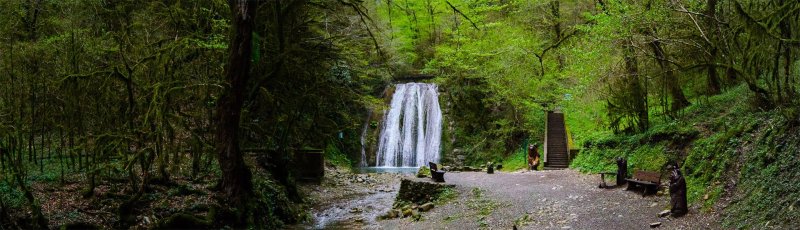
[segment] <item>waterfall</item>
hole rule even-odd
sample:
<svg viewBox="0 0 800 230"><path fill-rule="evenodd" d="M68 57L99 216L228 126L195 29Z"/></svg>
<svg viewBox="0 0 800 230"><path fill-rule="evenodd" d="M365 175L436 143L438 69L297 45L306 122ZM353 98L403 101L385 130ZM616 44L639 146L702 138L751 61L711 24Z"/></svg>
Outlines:
<svg viewBox="0 0 800 230"><path fill-rule="evenodd" d="M425 165L429 162L439 162L439 156L442 116L438 98L438 88L435 84L417 83L396 84L396 89L391 101L389 112L384 115L384 120L379 139L376 166L393 167L417 167Z"/></svg>

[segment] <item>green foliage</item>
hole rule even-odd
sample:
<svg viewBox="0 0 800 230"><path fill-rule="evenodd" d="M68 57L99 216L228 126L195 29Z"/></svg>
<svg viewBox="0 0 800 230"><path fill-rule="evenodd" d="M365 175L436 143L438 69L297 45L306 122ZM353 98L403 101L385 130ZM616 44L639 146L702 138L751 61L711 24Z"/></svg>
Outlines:
<svg viewBox="0 0 800 230"><path fill-rule="evenodd" d="M350 169L353 165L353 164L349 158L342 152L337 148L335 144L328 144L324 151L325 151L325 160L336 166L341 168L345 168Z"/></svg>
<svg viewBox="0 0 800 230"><path fill-rule="evenodd" d="M767 226L780 228L790 226L791 220L800 217L790 210L797 208L798 188L792 181L800 179L796 169L800 163L794 155L798 152L800 140L796 126L787 125L790 121L777 111L758 112L744 99L750 94L745 86L738 86L724 93L688 107L676 120L656 123L652 128L641 134L623 135L598 135L584 142L584 149L571 166L585 172L613 171L617 169L612 159L617 156L626 156L629 160L629 171L633 168L643 168L658 171L666 161L682 162L682 170L687 182L687 196L690 203L698 204L704 210L713 210L722 197L728 197L733 200L728 208L723 211L725 224L730 227L749 228ZM683 154L669 154L670 151Z"/></svg>
<svg viewBox="0 0 800 230"><path fill-rule="evenodd" d="M16 185L7 183L7 181L3 180L0 183L0 200L2 200L7 207L11 209L15 209L23 207L26 201L21 190L17 189Z"/></svg>
<svg viewBox="0 0 800 230"><path fill-rule="evenodd" d="M528 170L527 153L527 147L522 147L517 149L514 153L503 159L502 164L503 166L502 171L510 172L520 170ZM544 167L542 162L540 162L538 170L542 170ZM539 145L539 153L543 153L543 146ZM542 160L540 157L540 161Z"/></svg>
<svg viewBox="0 0 800 230"><path fill-rule="evenodd" d="M505 158L502 162L503 168L500 170L509 172L511 171L515 171L528 168L527 167L527 155L526 150L522 149L519 149L512 154Z"/></svg>
<svg viewBox="0 0 800 230"><path fill-rule="evenodd" d="M797 212L800 187L795 181L800 180L800 174L797 169L800 165L800 161L796 155L800 150L800 137L797 126L786 126L787 122L779 113L768 113L760 116L763 120L759 131L743 134L744 137L751 136L745 143L751 143L751 146L744 145L743 148L749 150L747 154L739 155L737 161L741 162L739 174L738 172L739 182L735 190L740 194L730 206L725 223L730 227L745 228L758 228L766 226L772 228L791 228L795 220L800 217Z"/></svg>
<svg viewBox="0 0 800 230"><path fill-rule="evenodd" d="M426 166L421 166L418 171L416 175L416 177L420 178L424 178L431 177L431 173L430 169Z"/></svg>
<svg viewBox="0 0 800 230"><path fill-rule="evenodd" d="M265 177L255 177L253 182L256 202L252 203L255 210L253 218L261 220L259 221L249 221L257 226L257 228L268 229L277 229L285 227L286 224L296 224L309 218L307 211L301 204L294 203L287 197L285 187Z"/></svg>

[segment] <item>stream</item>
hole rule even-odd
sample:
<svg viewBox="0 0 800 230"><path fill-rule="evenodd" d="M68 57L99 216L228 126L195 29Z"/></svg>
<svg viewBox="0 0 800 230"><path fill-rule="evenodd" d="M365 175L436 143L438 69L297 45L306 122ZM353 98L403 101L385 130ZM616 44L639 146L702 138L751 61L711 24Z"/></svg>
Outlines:
<svg viewBox="0 0 800 230"><path fill-rule="evenodd" d="M417 168L392 168L371 167L358 169L356 174L345 170L337 170L327 169L325 179L320 185L308 184L300 187L309 194L309 203L311 207L312 221L296 227L296 229L351 229L378 228L377 217L391 209L398 191L401 178L413 176Z"/></svg>

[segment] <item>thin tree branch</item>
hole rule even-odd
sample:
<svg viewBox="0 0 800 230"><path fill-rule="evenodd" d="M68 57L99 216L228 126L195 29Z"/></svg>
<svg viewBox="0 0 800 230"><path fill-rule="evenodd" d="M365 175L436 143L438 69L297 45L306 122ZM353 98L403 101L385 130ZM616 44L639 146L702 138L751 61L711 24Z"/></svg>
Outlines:
<svg viewBox="0 0 800 230"><path fill-rule="evenodd" d="M470 22L475 29L480 30L474 21L472 21L469 17L459 10L453 5L448 1L445 1L452 9L463 17Z"/></svg>

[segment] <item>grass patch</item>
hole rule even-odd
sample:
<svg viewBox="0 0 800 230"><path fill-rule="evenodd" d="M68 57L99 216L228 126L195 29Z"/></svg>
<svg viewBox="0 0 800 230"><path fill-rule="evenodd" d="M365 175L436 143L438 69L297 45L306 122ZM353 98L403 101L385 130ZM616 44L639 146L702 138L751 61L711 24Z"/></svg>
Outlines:
<svg viewBox="0 0 800 230"><path fill-rule="evenodd" d="M533 219L529 214L525 214L514 220L514 225L520 227L526 226L529 223L533 221Z"/></svg>
<svg viewBox="0 0 800 230"><path fill-rule="evenodd" d="M467 207L471 210L477 212L478 222L480 227L484 228L488 227L488 223L484 220L499 206L496 202L490 199L484 197L484 191L478 188L474 188L470 191L472 196L467 203Z"/></svg>
<svg viewBox="0 0 800 230"><path fill-rule="evenodd" d="M444 218L444 221L448 223L450 223L461 218L462 216L462 214L460 213L452 215L451 215Z"/></svg>
<svg viewBox="0 0 800 230"><path fill-rule="evenodd" d="M506 172L521 170L521 169L525 169L527 166L527 156L525 150L518 150L514 152L516 153L510 155L502 161L503 167L500 171L508 171Z"/></svg>
<svg viewBox="0 0 800 230"><path fill-rule="evenodd" d="M521 170L526 170L528 166L527 159L527 149L521 148L516 151L503 160L502 163L503 167L500 171L511 172ZM540 162L538 169L541 170L543 169L543 162ZM543 153L543 147L539 146L540 150L539 149L540 154Z"/></svg>
<svg viewBox="0 0 800 230"><path fill-rule="evenodd" d="M447 187L437 194L435 199L433 203L437 206L439 206L447 203L457 198L458 194L456 190L452 188Z"/></svg>

